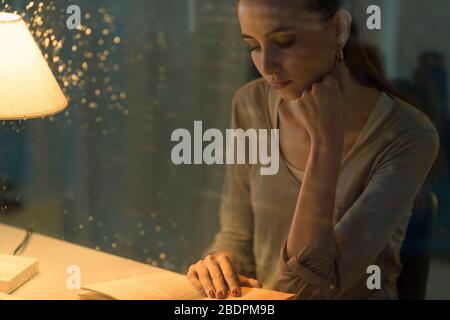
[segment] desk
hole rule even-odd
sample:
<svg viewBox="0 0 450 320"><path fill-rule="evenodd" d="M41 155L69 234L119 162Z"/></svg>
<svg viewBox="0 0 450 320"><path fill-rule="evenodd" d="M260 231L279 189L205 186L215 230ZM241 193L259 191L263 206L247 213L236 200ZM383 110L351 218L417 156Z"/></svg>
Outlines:
<svg viewBox="0 0 450 320"><path fill-rule="evenodd" d="M11 294L18 298L25 299L48 300L70 300L77 299L81 290L71 290L67 288L66 282L69 275L66 270L69 265L78 265L81 270L81 285L143 275L161 271L162 269L124 258L105 253L42 235L33 233L28 245L20 256L37 257L39 261L39 273ZM0 224L0 253L11 254L26 234L24 230L2 224Z"/></svg>

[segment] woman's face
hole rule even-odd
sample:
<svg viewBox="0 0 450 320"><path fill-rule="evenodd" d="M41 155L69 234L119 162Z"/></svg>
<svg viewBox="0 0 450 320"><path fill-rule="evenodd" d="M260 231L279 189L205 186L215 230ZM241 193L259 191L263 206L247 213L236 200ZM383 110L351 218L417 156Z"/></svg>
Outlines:
<svg viewBox="0 0 450 320"><path fill-rule="evenodd" d="M331 18L327 23L322 21L319 14L314 12L300 9L289 4L289 0L274 1L270 0L240 0L238 7L238 15L244 40L250 46L252 59L260 74L279 92L283 99L290 101L297 99L304 90L310 89L313 83L318 81L331 70L335 60L335 56L338 45L336 32Z"/></svg>

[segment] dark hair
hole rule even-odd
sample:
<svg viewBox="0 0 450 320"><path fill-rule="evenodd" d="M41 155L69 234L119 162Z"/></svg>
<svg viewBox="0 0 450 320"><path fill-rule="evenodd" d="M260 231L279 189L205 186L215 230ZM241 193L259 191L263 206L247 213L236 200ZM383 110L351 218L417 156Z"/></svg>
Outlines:
<svg viewBox="0 0 450 320"><path fill-rule="evenodd" d="M398 98L414 106L426 114L432 122L436 123L435 118L429 113L427 108L418 108L415 100L411 99L395 90L388 81L383 69L380 56L376 48L364 45L360 42L357 28L354 21L351 26L350 36L343 51L347 66L351 74L363 85L372 87L393 97ZM323 21L327 21L336 15L338 10L342 8L344 0L289 0L291 4L309 10L319 13ZM438 156L431 170L427 179L426 184L431 186L439 180L442 175L447 174L445 162L446 156L441 143ZM351 11L359 12L357 0L348 0L349 4L353 7Z"/></svg>
<svg viewBox="0 0 450 320"><path fill-rule="evenodd" d="M354 21L351 26L350 35L346 45L343 50L346 63L348 68L351 73L358 81L364 85L370 86L387 93L399 97L399 94L391 86L387 80L380 62L379 58L373 48L361 44L358 38L358 31ZM306 9L320 13L321 16L324 21L331 19L343 5L343 0L293 0ZM357 4L351 1L355 8Z"/></svg>
<svg viewBox="0 0 450 320"><path fill-rule="evenodd" d="M410 98L394 89L388 81L383 69L380 56L375 47L362 45L358 37L358 31L355 23L352 23L349 39L343 51L347 66L352 75L361 83L398 98L412 105L427 115L432 122L436 123L436 117L431 114L430 110L424 106L420 107L416 104L416 100ZM332 18L343 5L343 0L295 0L302 4L304 8L320 13L324 21ZM430 186L438 182L441 176L447 174L446 161L446 153L441 143L439 149L439 153L435 162L426 180L425 185ZM349 3L355 7L353 9L359 11L357 3L353 0Z"/></svg>

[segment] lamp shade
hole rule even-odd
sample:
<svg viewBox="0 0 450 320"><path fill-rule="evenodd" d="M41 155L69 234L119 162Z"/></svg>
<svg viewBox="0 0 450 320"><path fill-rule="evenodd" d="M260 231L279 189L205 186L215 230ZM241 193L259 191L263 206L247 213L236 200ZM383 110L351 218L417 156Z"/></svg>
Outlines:
<svg viewBox="0 0 450 320"><path fill-rule="evenodd" d="M21 16L14 14L0 12L0 120L8 120L34 118L54 114L64 109L68 104L68 102Z"/></svg>

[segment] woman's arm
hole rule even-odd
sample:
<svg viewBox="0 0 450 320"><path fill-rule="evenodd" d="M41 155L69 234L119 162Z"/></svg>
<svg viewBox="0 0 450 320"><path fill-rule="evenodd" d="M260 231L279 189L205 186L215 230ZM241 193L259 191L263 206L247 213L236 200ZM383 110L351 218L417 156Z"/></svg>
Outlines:
<svg viewBox="0 0 450 320"><path fill-rule="evenodd" d="M301 120L309 135L310 141L310 152L294 214L287 242L287 253L290 258L308 246L316 239L332 227L333 211L338 177L344 142L344 88L346 88L349 77L348 69L336 64L322 82L313 84L311 91L304 91L294 107L294 111L298 113L297 118Z"/></svg>
<svg viewBox="0 0 450 320"><path fill-rule="evenodd" d="M234 164L226 166L221 204L219 212L220 222L220 230L215 236L213 242L203 251L201 260L191 266L188 271L188 279L199 291L207 294L211 297L225 298L229 290L235 297L241 294L240 286L261 287L261 283L254 279L256 271L253 248L254 230L253 212L250 193L249 165ZM232 117L232 128L245 128L243 118L240 114L245 106L240 98L238 91L233 100Z"/></svg>
<svg viewBox="0 0 450 320"><path fill-rule="evenodd" d="M421 130L414 133L406 133L402 136L397 137L395 143L388 147L380 162L375 169L370 181L361 194L345 213L340 221L326 232L315 239L307 246L290 258L286 252L286 239L283 243L280 254L280 272L278 276L278 289L287 292L296 292L296 299L321 298L333 298L345 292L366 274L367 267L373 264L382 251L391 240L397 228L409 217L413 203L437 155L439 148L439 136L437 132Z"/></svg>
<svg viewBox="0 0 450 320"><path fill-rule="evenodd" d="M215 235L214 240L202 253L203 257L209 254L226 251L236 269L236 272L250 277L254 277L256 272L253 249L254 231L254 215L251 202L249 174L249 164L233 164L226 166L224 180L220 209L219 208L220 228L219 232ZM232 105L231 124L231 129L244 128L246 125L242 114L245 110L246 105L242 96L242 92L238 90L233 99Z"/></svg>
<svg viewBox="0 0 450 320"><path fill-rule="evenodd" d="M290 229L287 244L287 250L288 258L292 257L307 247L313 242L332 228L332 226L336 189L342 152L341 146L327 144L327 140L322 142L316 140L311 142L310 154L308 160L302 184Z"/></svg>
<svg viewBox="0 0 450 320"><path fill-rule="evenodd" d="M221 205L219 210L220 226L219 232L215 235L214 240L202 253L203 258L209 254L221 252L227 252L236 270L236 272L253 278L255 274L255 265L253 249L254 230L253 211L251 206L251 202L248 178L248 170L245 165L240 165L234 164L226 167Z"/></svg>

